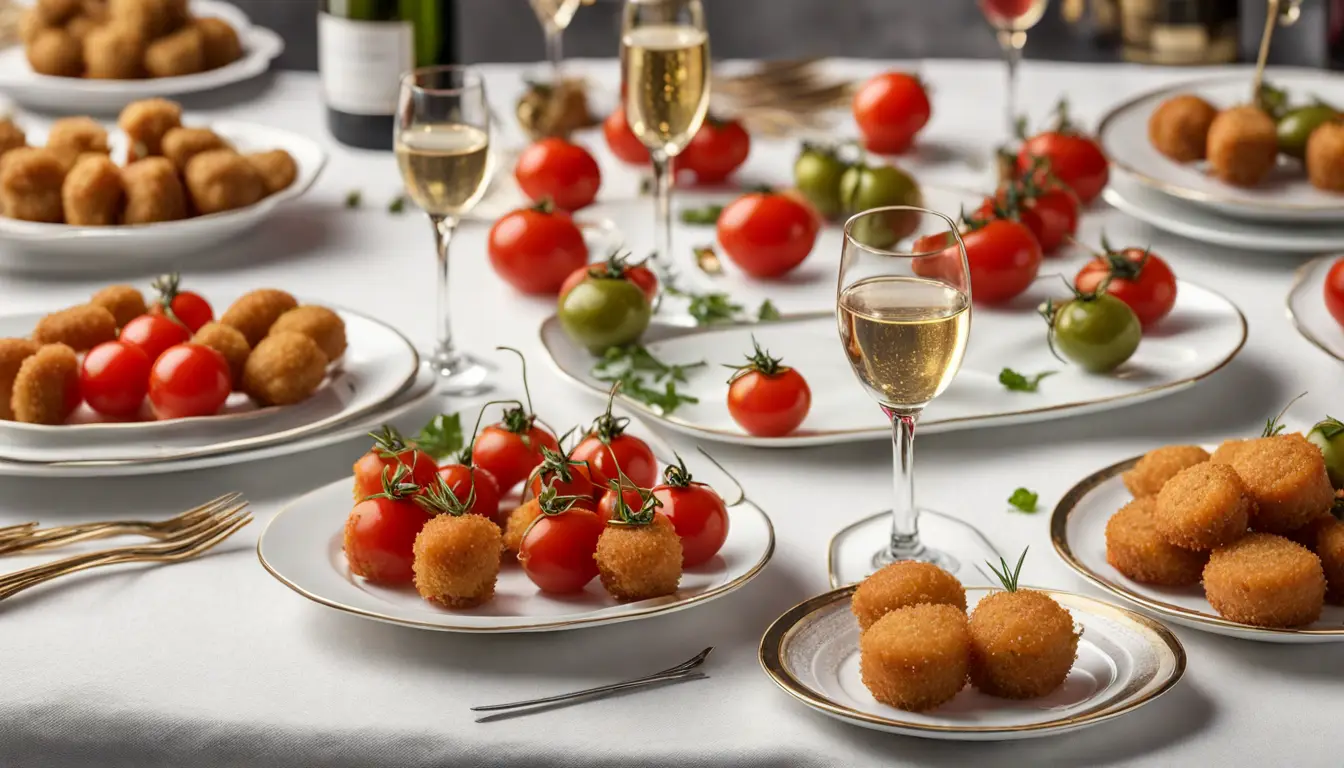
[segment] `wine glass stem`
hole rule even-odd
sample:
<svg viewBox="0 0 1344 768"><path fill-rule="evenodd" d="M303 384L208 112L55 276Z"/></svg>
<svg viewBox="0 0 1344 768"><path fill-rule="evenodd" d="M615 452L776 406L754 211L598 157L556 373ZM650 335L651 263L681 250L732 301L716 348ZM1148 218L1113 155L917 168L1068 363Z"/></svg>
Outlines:
<svg viewBox="0 0 1344 768"><path fill-rule="evenodd" d="M664 150L650 150L653 172L653 184L655 199L655 249L652 265L656 274L661 278L665 277L670 266L672 245L671 236L671 200L673 176L671 172L669 155Z"/></svg>
<svg viewBox="0 0 1344 768"><path fill-rule="evenodd" d="M545 28L546 45L553 83L559 85L562 81L561 71L563 55L563 29L549 24Z"/></svg>
<svg viewBox="0 0 1344 768"><path fill-rule="evenodd" d="M886 410L892 422L893 438L894 490L890 552L892 560L920 559L925 549L920 540L918 529L918 512L914 501L913 450L914 436L918 412L901 412Z"/></svg>
<svg viewBox="0 0 1344 768"><path fill-rule="evenodd" d="M436 363L451 363L456 355L453 339L449 298L449 246L458 223L458 218L439 214L430 214L430 219L433 227L437 253L438 273L436 304L437 336L434 357Z"/></svg>
<svg viewBox="0 0 1344 768"><path fill-rule="evenodd" d="M1017 112L1016 103L1017 81L1018 69L1026 39L1026 32L1007 30L999 30L998 39L1003 50L1006 67L1006 84L1005 95L1007 128L1010 142L1016 134Z"/></svg>

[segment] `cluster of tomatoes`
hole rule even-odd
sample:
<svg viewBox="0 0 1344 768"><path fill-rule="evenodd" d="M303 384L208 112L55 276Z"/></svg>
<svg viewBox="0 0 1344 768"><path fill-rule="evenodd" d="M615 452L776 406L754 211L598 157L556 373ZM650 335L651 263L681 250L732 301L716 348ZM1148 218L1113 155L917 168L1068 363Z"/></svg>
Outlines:
<svg viewBox="0 0 1344 768"><path fill-rule="evenodd" d="M161 298L146 313L131 320L122 327L116 340L99 344L86 353L81 365L79 395L96 412L113 418L133 418L139 413L147 396L158 419L171 419L213 415L223 406L233 388L229 366L223 355L211 347L190 342L194 333L215 318L211 305L197 293L177 290L175 279L163 286Z"/></svg>

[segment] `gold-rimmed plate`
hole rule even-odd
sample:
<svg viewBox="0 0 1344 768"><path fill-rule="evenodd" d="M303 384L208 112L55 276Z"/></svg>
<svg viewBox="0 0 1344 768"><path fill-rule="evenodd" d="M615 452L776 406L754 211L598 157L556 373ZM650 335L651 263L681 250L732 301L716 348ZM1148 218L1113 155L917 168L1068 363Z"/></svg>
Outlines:
<svg viewBox="0 0 1344 768"><path fill-rule="evenodd" d="M849 607L854 585L813 597L786 612L769 627L760 643L759 658L763 669L777 685L804 704L828 716L858 726L910 736L944 740L977 741L1018 740L1056 735L1106 722L1155 700L1178 683L1184 672L1187 657L1179 640L1157 621L1087 596L1043 589L1070 613L1082 630L1077 659L1064 685L1044 698L1022 701L993 698L967 686L951 701L928 712L907 712L877 702L863 685L859 672L859 627ZM968 587L967 597L969 609L995 588Z"/></svg>
<svg viewBox="0 0 1344 768"><path fill-rule="evenodd" d="M1329 271L1339 257L1331 256L1312 260L1298 269L1287 297L1286 308L1289 319L1300 334L1318 348L1344 363L1344 328L1330 313L1325 304L1324 287Z"/></svg>
<svg viewBox="0 0 1344 768"><path fill-rule="evenodd" d="M1306 627L1289 629L1257 627L1223 618L1211 607L1199 585L1185 588L1161 587L1139 583L1126 577L1106 561L1105 526L1110 517L1132 498L1120 476L1141 458L1133 457L1100 470L1083 479L1067 492L1055 508L1050 525L1052 545L1065 563L1094 585L1140 608L1181 626L1227 636L1263 642L1300 644L1344 642L1344 607L1326 605L1318 622ZM1206 446L1211 452L1215 446Z"/></svg>
<svg viewBox="0 0 1344 768"><path fill-rule="evenodd" d="M1187 200L1226 216L1281 222L1327 221L1337 222L1344 213L1344 196L1312 187L1300 162L1281 157L1277 166L1263 182L1251 188L1235 187L1211 177L1203 163L1180 164L1162 155L1149 141L1148 122L1151 115L1164 101L1178 94L1194 94L1222 109L1249 102L1252 76L1249 69L1241 74L1191 81L1145 92L1118 105L1102 118L1096 135L1114 167L1143 184L1170 196ZM1277 69L1266 72L1266 81L1288 91L1294 103L1309 103L1315 96L1331 103L1344 103L1344 78L1318 71Z"/></svg>

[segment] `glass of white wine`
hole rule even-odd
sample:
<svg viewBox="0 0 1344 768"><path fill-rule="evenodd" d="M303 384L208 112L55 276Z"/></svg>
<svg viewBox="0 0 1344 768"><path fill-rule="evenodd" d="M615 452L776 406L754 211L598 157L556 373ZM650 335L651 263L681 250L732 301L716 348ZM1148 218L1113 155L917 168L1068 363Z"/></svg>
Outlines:
<svg viewBox="0 0 1344 768"><path fill-rule="evenodd" d="M653 166L655 201L655 251L651 264L660 275L666 277L671 253L671 208L672 178L671 160L687 146L706 119L710 94L709 40L701 0L625 0L621 52L623 97L627 120L635 136L649 149Z"/></svg>
<svg viewBox="0 0 1344 768"><path fill-rule="evenodd" d="M1018 116L1016 110L1016 87L1018 67L1027 38L1027 32L1043 18L1049 0L979 0L979 6L986 19L995 30L1004 55L1007 77L1007 83L1005 95L1008 130L1010 139L1015 135Z"/></svg>
<svg viewBox="0 0 1344 768"><path fill-rule="evenodd" d="M840 340L856 377L892 421L894 450L894 496L889 539L883 543L873 525L872 569L901 559L934 562L955 574L963 558L980 555L964 555L966 541L922 541L919 525L920 513L914 501L913 446L916 423L926 405L945 391L959 371L971 330L971 283L964 245L955 222L942 214L915 207L897 206L868 210L847 220L837 288L837 312Z"/></svg>
<svg viewBox="0 0 1344 768"><path fill-rule="evenodd" d="M453 65L415 69L402 77L395 133L395 153L406 191L416 204L429 215L436 243L439 274L437 292L437 342L429 363L440 375L440 391L451 394L472 394L489 390L487 365L455 348L450 319L448 249L457 224L483 197L490 181L491 163L489 148L490 112L481 75L473 70Z"/></svg>

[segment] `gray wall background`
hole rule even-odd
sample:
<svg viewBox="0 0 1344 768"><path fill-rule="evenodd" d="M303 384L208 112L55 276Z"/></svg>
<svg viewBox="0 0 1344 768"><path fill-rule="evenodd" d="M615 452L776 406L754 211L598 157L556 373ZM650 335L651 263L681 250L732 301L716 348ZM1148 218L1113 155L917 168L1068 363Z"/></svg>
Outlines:
<svg viewBox="0 0 1344 768"><path fill-rule="evenodd" d="M999 56L999 49L974 0L704 0L716 58L787 58L803 56L842 56L862 58L978 58ZM465 62L530 62L544 58L543 36L527 0L458 0L458 35ZM276 30L286 39L287 49L279 65L293 70L316 68L316 15L320 0L232 0L260 24ZM581 8L565 38L566 56L607 57L617 55L620 1L600 0L596 6ZM1026 54L1029 58L1067 60L1114 60L1116 52L1099 50L1060 17L1059 0L1052 0L1047 16L1031 34ZM1277 32L1274 51L1277 62L1318 66L1325 61L1325 0L1305 0L1303 17L1295 27ZM1242 58L1252 57L1264 19L1265 0L1242 0Z"/></svg>

